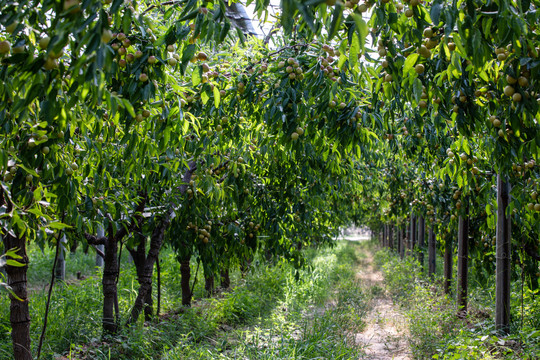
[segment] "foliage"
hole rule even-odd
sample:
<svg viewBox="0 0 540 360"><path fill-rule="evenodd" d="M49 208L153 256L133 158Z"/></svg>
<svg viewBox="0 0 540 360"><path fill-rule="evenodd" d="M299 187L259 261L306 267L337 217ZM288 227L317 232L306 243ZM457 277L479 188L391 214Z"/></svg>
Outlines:
<svg viewBox="0 0 540 360"><path fill-rule="evenodd" d="M409 330L408 341L414 356L420 358L453 359L474 358L534 359L539 349L538 332L535 309L538 305L539 300L530 289L523 300L527 306L524 313L525 321L521 327L517 325L520 314L514 313L515 325L509 335L502 337L495 329L492 310L489 304L494 302L492 284L475 283L471 291L469 316L464 320L457 317L455 298L444 294L438 282L428 282L417 263L410 257L402 260L389 251L383 250L376 253L376 261L383 271L386 289L399 304L403 306L408 318ZM515 305L521 300L514 291L512 300ZM511 286L517 288L521 285L516 281ZM512 306L517 310L519 306Z"/></svg>

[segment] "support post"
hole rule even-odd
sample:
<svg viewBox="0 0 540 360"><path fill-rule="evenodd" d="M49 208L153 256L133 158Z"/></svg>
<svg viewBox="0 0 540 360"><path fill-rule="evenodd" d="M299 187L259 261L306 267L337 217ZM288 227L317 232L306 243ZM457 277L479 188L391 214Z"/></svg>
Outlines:
<svg viewBox="0 0 540 360"><path fill-rule="evenodd" d="M508 181L499 174L497 176L497 205L498 203L497 213L496 250L496 317L495 321L496 329L503 333L507 333L510 325L510 264L511 230L511 218L506 213L510 199L510 185Z"/></svg>

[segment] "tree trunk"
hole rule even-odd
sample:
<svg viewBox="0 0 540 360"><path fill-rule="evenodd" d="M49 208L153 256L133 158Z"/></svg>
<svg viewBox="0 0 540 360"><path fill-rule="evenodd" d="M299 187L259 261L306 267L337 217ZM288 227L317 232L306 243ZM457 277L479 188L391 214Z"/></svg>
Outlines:
<svg viewBox="0 0 540 360"><path fill-rule="evenodd" d="M10 312L11 334L13 346L14 360L32 360L30 333L30 321L29 304L27 290L27 272L29 260L26 250L26 239L13 236L8 233L4 238L4 247L6 251L14 248L18 248L17 254L23 258L16 261L25 265L20 267L14 266L6 266L7 280L13 292L19 299L10 294Z"/></svg>
<svg viewBox="0 0 540 360"><path fill-rule="evenodd" d="M457 300L458 312L461 316L465 316L467 313L467 307L468 299L467 301L468 289L468 251L469 219L469 210L468 199L464 215L460 215L459 219L458 238L458 251L457 284Z"/></svg>
<svg viewBox="0 0 540 360"><path fill-rule="evenodd" d="M434 225L431 225L429 229L428 244L428 272L431 278L433 279L436 272L436 239L434 231Z"/></svg>
<svg viewBox="0 0 540 360"><path fill-rule="evenodd" d="M136 248L132 249L128 248L131 258L135 266L137 275L137 281L141 287L145 276L145 265L147 260L146 251L146 237L140 234L139 238L139 242ZM150 322L153 312L152 286L150 284L150 289L145 298L144 305L145 320Z"/></svg>
<svg viewBox="0 0 540 360"><path fill-rule="evenodd" d="M510 282L511 278L510 273L511 227L511 217L506 215L508 205L510 201L510 186L509 182L498 174L497 179L497 202L498 206L497 211L496 248L496 320L495 318L496 329L504 333L508 332L510 324Z"/></svg>
<svg viewBox="0 0 540 360"><path fill-rule="evenodd" d="M105 250L104 267L102 280L103 292L103 316L102 320L103 328L105 334L116 334L118 329L117 319L119 314L115 313L115 307L117 299L117 283L116 281L119 269L118 258L118 243L115 238L111 229L109 232L108 240L104 246Z"/></svg>
<svg viewBox="0 0 540 360"><path fill-rule="evenodd" d="M425 235L425 220L423 216L418 217L418 260L420 264L422 271L424 271L424 257Z"/></svg>
<svg viewBox="0 0 540 360"><path fill-rule="evenodd" d="M389 225L389 245L388 243L389 248L393 250L394 248L394 227L393 225Z"/></svg>
<svg viewBox="0 0 540 360"><path fill-rule="evenodd" d="M99 267L103 267L104 265L104 260L102 256L97 252L96 253L96 266ZM105 235L105 233L103 227L99 226L98 225L97 232L97 236L100 237L104 237ZM104 253L104 245L96 245L96 248L103 253Z"/></svg>
<svg viewBox="0 0 540 360"><path fill-rule="evenodd" d="M130 317L127 322L128 325L137 321L141 311L142 311L145 304L145 302L150 309L151 314L152 298L151 300L152 278L154 265L158 258L160 249L161 249L163 243L166 230L169 226L173 212L171 208L166 213L157 227L153 231L150 241L150 248L144 262L144 268L139 280L140 285L137 297L133 306Z"/></svg>
<svg viewBox="0 0 540 360"><path fill-rule="evenodd" d="M65 281L65 247L64 245L67 241L65 236L64 234L60 240L60 244L59 245L60 247L56 266L55 271L55 278L56 280Z"/></svg>
<svg viewBox="0 0 540 360"><path fill-rule="evenodd" d="M212 296L214 293L214 276L212 275L206 276L205 274L205 289L208 297Z"/></svg>
<svg viewBox="0 0 540 360"><path fill-rule="evenodd" d="M452 275L453 267L453 256L451 236L446 236L445 242L444 265L444 290L445 294L450 294L451 290Z"/></svg>
<svg viewBox="0 0 540 360"><path fill-rule="evenodd" d="M396 244L398 256L401 252L401 230L399 226L397 226L396 229Z"/></svg>
<svg viewBox="0 0 540 360"><path fill-rule="evenodd" d="M230 287L230 279L229 272L228 268L226 268L221 271L221 287L225 289L231 288Z"/></svg>
<svg viewBox="0 0 540 360"><path fill-rule="evenodd" d="M180 266L181 278L182 302L182 306L191 306L191 300L192 296L190 286L190 258L189 256L183 259Z"/></svg>

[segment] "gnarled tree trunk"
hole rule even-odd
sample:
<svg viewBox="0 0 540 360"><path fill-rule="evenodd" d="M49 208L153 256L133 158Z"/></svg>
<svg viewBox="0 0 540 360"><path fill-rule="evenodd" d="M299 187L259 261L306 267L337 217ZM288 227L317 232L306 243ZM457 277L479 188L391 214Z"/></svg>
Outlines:
<svg viewBox="0 0 540 360"><path fill-rule="evenodd" d="M118 296L117 291L117 278L119 269L118 258L118 243L114 237L111 229L109 232L109 236L104 246L105 251L104 266L102 281L103 293L103 316L102 321L103 329L105 334L116 334L118 330L118 322L119 314L116 312Z"/></svg>
<svg viewBox="0 0 540 360"><path fill-rule="evenodd" d="M225 289L231 288L230 287L230 281L229 270L230 269L226 268L221 271L221 287Z"/></svg>
<svg viewBox="0 0 540 360"><path fill-rule="evenodd" d="M27 289L27 271L29 261L26 250L26 239L13 236L8 233L4 237L4 246L6 250L18 248L17 254L23 258L16 261L23 264L25 266L6 266L8 284L12 289L13 293L20 299L18 299L10 293L10 312L11 334L13 346L14 360L32 360L30 332L30 320L29 305Z"/></svg>
<svg viewBox="0 0 540 360"><path fill-rule="evenodd" d="M190 285L190 258L189 256L181 260L180 268L181 278L182 302L182 306L191 306L191 299L192 297Z"/></svg>

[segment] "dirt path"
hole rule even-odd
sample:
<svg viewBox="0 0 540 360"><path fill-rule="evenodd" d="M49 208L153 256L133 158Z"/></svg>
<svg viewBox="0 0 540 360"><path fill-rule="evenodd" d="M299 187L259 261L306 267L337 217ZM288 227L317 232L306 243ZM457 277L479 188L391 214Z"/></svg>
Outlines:
<svg viewBox="0 0 540 360"><path fill-rule="evenodd" d="M408 360L412 359L406 339L407 335L407 325L406 320L394 305L392 300L385 295L384 290L382 273L374 269L373 262L373 254L369 251L364 259L357 276L366 290L374 295L370 305L371 310L368 313L364 332L356 335L356 342L365 348L365 356L360 359L381 360Z"/></svg>

